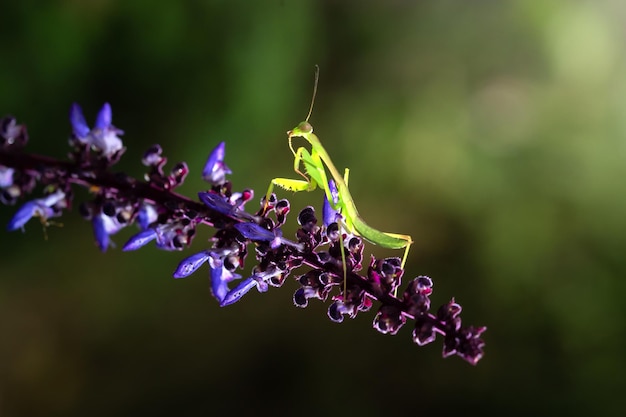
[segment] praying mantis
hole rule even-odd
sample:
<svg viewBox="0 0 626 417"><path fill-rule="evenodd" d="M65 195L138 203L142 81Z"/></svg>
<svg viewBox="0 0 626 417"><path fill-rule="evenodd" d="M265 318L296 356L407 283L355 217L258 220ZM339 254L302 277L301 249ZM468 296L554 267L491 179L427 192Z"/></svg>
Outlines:
<svg viewBox="0 0 626 417"><path fill-rule="evenodd" d="M305 179L275 178L271 180L265 199L267 203L275 185L292 192L312 191L319 187L324 191L328 200L341 217L341 223L348 232L361 237L374 244L389 249L404 249L401 267L403 269L408 256L410 247L413 242L411 236L407 235L380 231L368 225L360 216L348 186L349 171L347 167L342 176L319 139L313 132L313 127L309 122L316 94L320 68L316 66L313 96L307 118L293 129L287 132L290 149L294 156L294 171ZM292 142L296 136L305 139L311 146L310 152L304 147L300 147L295 151ZM336 186L336 192L330 188L328 179L327 170ZM344 279L344 289L345 291L346 265L345 256L342 251ZM305 173L299 169L302 162Z"/></svg>

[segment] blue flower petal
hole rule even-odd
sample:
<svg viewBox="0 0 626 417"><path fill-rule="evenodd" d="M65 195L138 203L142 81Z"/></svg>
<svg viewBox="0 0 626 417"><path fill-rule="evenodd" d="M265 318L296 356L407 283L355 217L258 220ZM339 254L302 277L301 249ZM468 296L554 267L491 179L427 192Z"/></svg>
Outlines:
<svg viewBox="0 0 626 417"><path fill-rule="evenodd" d="M81 107L77 103L73 103L70 109L70 121L72 126L73 132L76 137L82 141L88 136L90 130L85 120Z"/></svg>
<svg viewBox="0 0 626 417"><path fill-rule="evenodd" d="M14 173L14 169L0 165L0 188L7 188L13 185L14 178L13 177Z"/></svg>
<svg viewBox="0 0 626 417"><path fill-rule="evenodd" d="M225 157L225 142L220 142L213 150L210 154L208 158L202 173L203 177L206 176L210 176L217 167L219 163L223 161Z"/></svg>
<svg viewBox="0 0 626 417"><path fill-rule="evenodd" d="M215 193L207 192L199 192L198 195L201 201L208 207L220 213L227 215L231 215L234 208L230 203L221 196Z"/></svg>
<svg viewBox="0 0 626 417"><path fill-rule="evenodd" d="M339 200L338 191L335 183L332 179L328 181L331 196L333 200L332 205L329 201L325 193L324 200L322 212L323 223L326 227L332 223L337 222L338 211L332 207L336 207Z"/></svg>
<svg viewBox="0 0 626 417"><path fill-rule="evenodd" d="M97 245L102 252L106 251L110 243L109 235L107 232L104 220L102 216L104 214L98 214L92 218L92 224L93 230Z"/></svg>
<svg viewBox="0 0 626 417"><path fill-rule="evenodd" d="M220 142L213 150L209 156L202 172L202 178L206 181L215 185L219 185L224 183L226 174L231 174L232 172L224 162L225 154L225 142Z"/></svg>
<svg viewBox="0 0 626 417"><path fill-rule="evenodd" d="M144 246L148 243L157 238L157 233L155 229L147 229L138 233L130 238L122 248L123 251L129 251L136 250Z"/></svg>
<svg viewBox="0 0 626 417"><path fill-rule="evenodd" d="M258 241L265 241L269 242L274 240L277 236L273 232L268 230L253 222L236 223L234 226L245 238Z"/></svg>
<svg viewBox="0 0 626 417"><path fill-rule="evenodd" d="M18 210L9 222L7 226L7 231L13 231L22 228L35 214L37 207L37 203L35 199L26 203Z"/></svg>
<svg viewBox="0 0 626 417"><path fill-rule="evenodd" d="M155 222L158 218L158 214L153 204L143 203L139 210L137 217L137 221L142 229L147 229L151 223Z"/></svg>
<svg viewBox="0 0 626 417"><path fill-rule="evenodd" d="M190 275L194 272L208 260L211 254L207 251L203 251L186 258L180 262L173 275L174 278L184 278Z"/></svg>
<svg viewBox="0 0 626 417"><path fill-rule="evenodd" d="M104 130L111 126L112 122L112 112L111 107L109 103L104 103L103 107L102 107L97 116L94 128L96 129L100 129Z"/></svg>
<svg viewBox="0 0 626 417"><path fill-rule="evenodd" d="M254 277L249 277L241 282L236 288L226 294L221 300L220 305L222 307L233 304L238 301L248 292L258 284Z"/></svg>
<svg viewBox="0 0 626 417"><path fill-rule="evenodd" d="M60 214L51 209L65 198L65 193L60 190L56 190L55 192L42 198L33 200L24 204L16 213L8 224L7 229L11 231L21 228L33 217L37 216L41 218L43 223L49 218Z"/></svg>

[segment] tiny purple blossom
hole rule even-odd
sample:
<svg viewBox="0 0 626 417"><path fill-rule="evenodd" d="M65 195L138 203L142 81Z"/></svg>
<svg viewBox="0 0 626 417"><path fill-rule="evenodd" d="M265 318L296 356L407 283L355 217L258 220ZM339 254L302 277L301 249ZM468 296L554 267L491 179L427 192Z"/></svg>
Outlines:
<svg viewBox="0 0 626 417"><path fill-rule="evenodd" d="M225 142L220 142L213 150L209 156L202 173L202 178L213 185L217 185L218 186L224 184L226 175L233 173L224 162L225 154Z"/></svg>
<svg viewBox="0 0 626 417"><path fill-rule="evenodd" d="M245 238L255 241L259 241L270 242L271 249L275 249L283 245L291 246L297 248L301 248L301 245L291 241L282 237L282 229L276 228L272 231L266 229L254 222L243 222L233 225Z"/></svg>
<svg viewBox="0 0 626 417"><path fill-rule="evenodd" d="M92 218L92 225L97 245L102 252L105 252L112 243L110 236L116 233L123 228L125 224L120 223L115 216L109 216L101 212Z"/></svg>
<svg viewBox="0 0 626 417"><path fill-rule="evenodd" d="M197 193L200 199L207 207L220 213L232 217L250 220L255 217L239 208L245 201L241 202L237 199L234 204L228 199L214 192L209 192L204 191Z"/></svg>
<svg viewBox="0 0 626 417"><path fill-rule="evenodd" d="M237 287L227 293L220 302L220 306L223 307L234 303L238 301L247 293L256 286L259 292L266 292L269 286L268 283L271 279L281 275L284 272L277 268L271 268L266 271L258 272L242 281Z"/></svg>
<svg viewBox="0 0 626 417"><path fill-rule="evenodd" d="M190 256L181 261L178 266L173 275L174 278L184 278L190 275L194 272L206 262L208 261L211 256L210 252L205 250Z"/></svg>
<svg viewBox="0 0 626 417"><path fill-rule="evenodd" d="M211 290L214 297L221 303L228 293L229 292L228 283L236 279L240 279L241 276L230 271L224 266L221 258L214 257L210 256L208 260L211 268Z"/></svg>
<svg viewBox="0 0 626 417"><path fill-rule="evenodd" d="M14 177L13 179L14 169L9 167L5 167L0 165L0 188L5 188L9 187L13 185Z"/></svg>
<svg viewBox="0 0 626 417"><path fill-rule="evenodd" d="M137 217L137 221L142 229L144 230L148 228L151 223L155 222L158 218L158 214L156 209L154 205L144 202L141 206L138 213Z"/></svg>
<svg viewBox="0 0 626 417"><path fill-rule="evenodd" d="M131 251L136 250L144 246L157 238L157 234L156 229L148 228L136 234L131 237L122 248L123 251Z"/></svg>
<svg viewBox="0 0 626 417"><path fill-rule="evenodd" d="M117 136L125 133L121 130L112 125L112 111L109 103L105 103L99 112L96 120L94 128L90 130L86 122L81 107L75 103L71 106L70 113L70 120L74 135L78 141L102 152L105 157L111 157L123 150L123 145L122 140Z"/></svg>
<svg viewBox="0 0 626 417"><path fill-rule="evenodd" d="M249 277L244 280L234 289L228 292L220 301L220 306L223 307L233 304L238 301L247 293L253 288L257 286L257 281L253 277Z"/></svg>
<svg viewBox="0 0 626 417"><path fill-rule="evenodd" d="M65 204L61 202L65 197L65 192L58 190L53 193L45 197L27 202L18 210L10 221L7 227L8 231L13 231L22 228L32 217L39 217L45 223L49 218L58 216L60 213L54 210L54 207L58 205L65 208Z"/></svg>
<svg viewBox="0 0 626 417"><path fill-rule="evenodd" d="M337 206L339 199L338 191L335 183L332 179L327 182L329 187L331 196L333 200L332 205L329 201L325 193L324 198L322 213L323 223L326 227L327 226L338 221L341 216L338 211L333 207Z"/></svg>
<svg viewBox="0 0 626 417"><path fill-rule="evenodd" d="M87 124L84 117L82 110L79 104L73 103L70 109L70 120L74 136L82 143L87 143L87 141L90 129Z"/></svg>

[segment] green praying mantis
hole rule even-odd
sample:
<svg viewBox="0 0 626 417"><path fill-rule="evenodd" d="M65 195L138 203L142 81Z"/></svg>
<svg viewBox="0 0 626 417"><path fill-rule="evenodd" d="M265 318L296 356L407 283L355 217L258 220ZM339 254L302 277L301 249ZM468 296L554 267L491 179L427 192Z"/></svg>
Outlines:
<svg viewBox="0 0 626 417"><path fill-rule="evenodd" d="M271 180L264 200L268 201L275 185L292 192L312 191L319 187L325 192L326 197L333 207L341 216L341 223L348 232L361 237L374 244L389 249L405 249L400 268L404 268L407 259L410 247L413 242L411 236L407 235L380 231L368 225L360 216L348 186L349 171L347 167L342 176L319 139L313 132L313 127L309 122L316 94L320 68L316 67L313 96L307 118L293 129L287 132L290 149L294 156L294 171L305 179L275 178ZM311 146L310 153L304 146L294 150L292 139L296 137L300 137L306 140ZM327 171L334 181L337 189L335 195L331 191L328 180ZM344 295L345 293L346 263L345 256L342 250L342 255L344 278ZM302 162L305 173L299 169Z"/></svg>

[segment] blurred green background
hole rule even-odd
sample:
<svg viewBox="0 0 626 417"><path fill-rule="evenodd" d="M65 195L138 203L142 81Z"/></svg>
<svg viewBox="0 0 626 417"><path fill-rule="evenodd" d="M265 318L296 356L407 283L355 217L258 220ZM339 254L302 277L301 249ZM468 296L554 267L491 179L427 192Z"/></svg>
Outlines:
<svg viewBox="0 0 626 417"><path fill-rule="evenodd" d="M151 247L125 254L118 249L135 230L125 230L114 238L119 247L102 255L94 245L90 226L74 211L62 217L63 228L50 227L46 241L37 223L28 224L26 233L0 233L0 416L211 415L474 415L541 416L626 415L626 347L626 189L626 3L620 0L396 1L379 2L278 0L253 2L110 0L3 3L0 30L0 114L13 114L30 128L30 151L65 157L70 127L66 114L72 101L81 103L90 124L104 101L112 103L115 125L125 130L126 154L118 168L139 177L144 173L138 159L150 144L161 143L171 163L187 160L192 173L180 192L192 196L204 186L199 176L209 151L220 141L227 141L227 159L235 189L254 188L260 197L272 177L292 175L292 160L284 133L306 117L312 90L314 64L321 68L318 96L311 121L338 166L351 168L351 188L363 217L374 227L412 235L416 241L407 266L407 278L428 274L434 281L433 307L454 297L463 307L464 324L488 325L486 355L475 368L456 357L441 359L441 339L423 349L411 343L409 327L394 337L380 335L371 328L372 312L337 326L326 318L327 305L315 301L304 311L292 306L293 281L262 295L252 291L241 303L221 309L210 295L206 270L178 282L170 277L179 259L205 247L211 231L203 229L188 252L166 253ZM320 192L292 197L293 210L319 203ZM7 223L16 208L2 207L0 223ZM289 235L295 230L296 215L291 215ZM396 255L367 246L377 254Z"/></svg>

